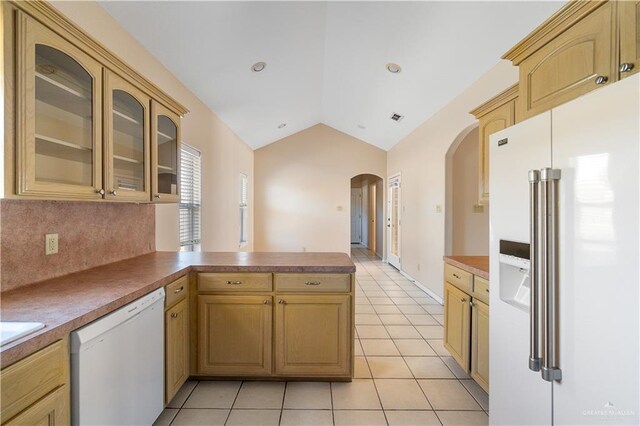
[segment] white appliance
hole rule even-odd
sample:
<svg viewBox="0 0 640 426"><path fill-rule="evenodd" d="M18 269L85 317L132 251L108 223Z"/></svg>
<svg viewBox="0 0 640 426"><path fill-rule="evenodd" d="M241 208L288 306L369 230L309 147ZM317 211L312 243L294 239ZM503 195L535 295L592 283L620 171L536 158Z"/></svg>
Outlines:
<svg viewBox="0 0 640 426"><path fill-rule="evenodd" d="M161 288L71 333L72 425L151 425L163 410L164 374L164 330L163 321L164 289Z"/></svg>
<svg viewBox="0 0 640 426"><path fill-rule="evenodd" d="M492 135L490 139L490 268L491 272L490 373L490 423L497 425L547 425L640 424L639 279L639 233L640 75L635 75L593 92Z"/></svg>

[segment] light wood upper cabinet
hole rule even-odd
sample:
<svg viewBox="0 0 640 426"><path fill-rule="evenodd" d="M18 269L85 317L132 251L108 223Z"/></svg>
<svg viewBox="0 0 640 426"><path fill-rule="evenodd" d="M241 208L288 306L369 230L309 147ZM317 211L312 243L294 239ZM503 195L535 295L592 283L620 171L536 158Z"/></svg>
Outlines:
<svg viewBox="0 0 640 426"><path fill-rule="evenodd" d="M471 356L471 376L485 391L489 392L489 306L481 301L474 299L472 311Z"/></svg>
<svg viewBox="0 0 640 426"><path fill-rule="evenodd" d="M469 371L470 317L470 297L465 293L456 287L445 281L444 299L445 305L445 323L444 346L465 371Z"/></svg>
<svg viewBox="0 0 640 426"><path fill-rule="evenodd" d="M479 204L485 205L489 204L489 180L490 172L489 167L490 163L489 158L489 139L490 135L513 125L516 123L516 110L518 102L518 86L517 83L480 106L471 112L475 117L479 119L478 174L478 180Z"/></svg>
<svg viewBox="0 0 640 426"><path fill-rule="evenodd" d="M165 312L165 402L168 403L184 383L189 376L189 322L190 320L188 312L189 300L183 299Z"/></svg>
<svg viewBox="0 0 640 426"><path fill-rule="evenodd" d="M277 295L275 336L276 352L276 374L287 376L342 376L350 374L351 363L352 339L350 324L350 295L315 295Z"/></svg>
<svg viewBox="0 0 640 426"><path fill-rule="evenodd" d="M151 121L152 186L153 202L179 202L179 189L180 145L181 138L180 131L180 117L156 101L152 101L151 106L152 123Z"/></svg>
<svg viewBox="0 0 640 426"><path fill-rule="evenodd" d="M621 1L617 3L620 32L620 56L619 67L620 79L632 75L640 70L640 1Z"/></svg>
<svg viewBox="0 0 640 426"><path fill-rule="evenodd" d="M272 297L267 295L262 296L252 295L197 295L198 357L198 374L216 376L267 376L271 374L272 334Z"/></svg>
<svg viewBox="0 0 640 426"><path fill-rule="evenodd" d="M150 167L149 116L150 98L130 83L112 72L104 71L104 129L105 151L105 182L107 199L127 201L149 201L151 192L150 183Z"/></svg>
<svg viewBox="0 0 640 426"><path fill-rule="evenodd" d="M102 146L101 127L102 119L100 97L102 82L102 66L89 56L26 14L18 13L16 17L16 41L18 48L16 71L16 192L20 195L60 198L100 199L102 186Z"/></svg>

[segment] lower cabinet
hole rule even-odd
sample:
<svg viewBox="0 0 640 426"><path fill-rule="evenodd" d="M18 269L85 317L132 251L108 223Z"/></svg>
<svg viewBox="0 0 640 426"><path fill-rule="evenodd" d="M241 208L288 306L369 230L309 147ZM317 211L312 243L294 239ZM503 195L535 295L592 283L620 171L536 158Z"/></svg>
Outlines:
<svg viewBox="0 0 640 426"><path fill-rule="evenodd" d="M461 367L484 389L489 392L489 282L481 277L469 274L469 273L451 265L447 264L445 270L444 299L445 308L444 325L444 346Z"/></svg>
<svg viewBox="0 0 640 426"><path fill-rule="evenodd" d="M287 376L329 376L350 374L350 361L351 350L349 326L351 316L349 295L314 295L310 296L294 295L283 295L278 297L276 308L276 327L275 331L276 353L276 374Z"/></svg>
<svg viewBox="0 0 640 426"><path fill-rule="evenodd" d="M472 305L471 314L472 318L471 347L471 376L476 382L488 392L489 384L489 306L481 301L475 300Z"/></svg>
<svg viewBox="0 0 640 426"><path fill-rule="evenodd" d="M188 300L184 299L165 312L165 329L166 333L165 356L165 402L169 402L187 379L189 375L189 327Z"/></svg>
<svg viewBox="0 0 640 426"><path fill-rule="evenodd" d="M198 374L217 376L235 376L252 375L259 376L270 375L272 371L271 359L272 347L272 317L271 296L245 295L198 295Z"/></svg>
<svg viewBox="0 0 640 426"><path fill-rule="evenodd" d="M68 406L69 390L66 384L52 392L34 404L12 419L2 424L19 426L24 425L42 425L50 426L65 425L69 424L69 404Z"/></svg>
<svg viewBox="0 0 640 426"><path fill-rule="evenodd" d="M445 282L445 315L444 319L445 323L444 344L445 348L449 351L454 359L468 372L469 359L470 329L470 307L469 303L470 297L462 291L448 282Z"/></svg>

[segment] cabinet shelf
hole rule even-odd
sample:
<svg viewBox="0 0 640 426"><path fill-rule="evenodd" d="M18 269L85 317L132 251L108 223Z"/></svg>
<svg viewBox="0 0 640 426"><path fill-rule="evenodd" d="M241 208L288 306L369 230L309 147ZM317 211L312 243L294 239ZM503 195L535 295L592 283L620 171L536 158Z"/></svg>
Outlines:
<svg viewBox="0 0 640 426"><path fill-rule="evenodd" d="M47 136L38 134L35 135L36 140L41 141L47 142L66 147L82 151L92 151L92 148L80 145L75 143L62 140Z"/></svg>
<svg viewBox="0 0 640 426"><path fill-rule="evenodd" d="M130 163L137 164L142 164L142 161L138 160L128 157L121 156L117 155L113 155L114 160L118 160Z"/></svg>
<svg viewBox="0 0 640 426"><path fill-rule="evenodd" d="M161 142L159 140L159 144L165 143L170 141L175 140L175 136L171 136L165 133L158 131L157 132L158 136L165 140Z"/></svg>
<svg viewBox="0 0 640 426"><path fill-rule="evenodd" d="M160 170L169 171L175 173L175 172L174 168L171 167L158 164L157 167Z"/></svg>
<svg viewBox="0 0 640 426"><path fill-rule="evenodd" d="M65 84L46 75L36 72L36 100L45 104L50 105L58 109L90 120L92 116L92 108L91 97L86 92L75 89Z"/></svg>

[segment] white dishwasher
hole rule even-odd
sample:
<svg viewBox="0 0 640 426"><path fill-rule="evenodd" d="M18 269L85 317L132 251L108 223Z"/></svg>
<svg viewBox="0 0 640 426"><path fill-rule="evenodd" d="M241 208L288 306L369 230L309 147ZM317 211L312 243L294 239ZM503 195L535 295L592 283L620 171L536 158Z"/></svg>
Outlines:
<svg viewBox="0 0 640 426"><path fill-rule="evenodd" d="M164 289L161 288L71 333L71 369L72 425L151 425L163 410L164 374Z"/></svg>

